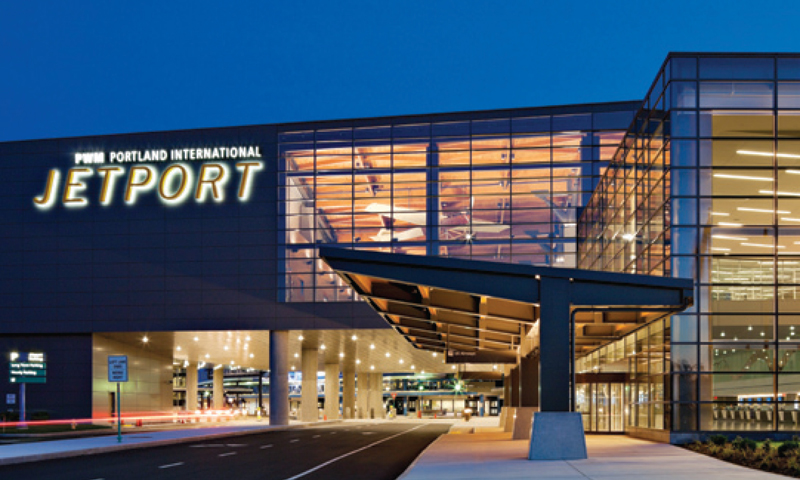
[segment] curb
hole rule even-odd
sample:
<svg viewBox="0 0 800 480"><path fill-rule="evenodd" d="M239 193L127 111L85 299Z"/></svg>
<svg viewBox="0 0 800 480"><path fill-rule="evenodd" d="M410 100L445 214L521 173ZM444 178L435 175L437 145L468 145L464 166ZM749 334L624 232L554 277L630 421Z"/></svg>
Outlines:
<svg viewBox="0 0 800 480"><path fill-rule="evenodd" d="M93 455L128 450L198 442L222 438L286 431L324 425L328 425L342 422L342 420L333 420L322 422L316 422L299 425L277 426L273 428L268 427L234 432L217 433L180 438L156 440L132 444L121 444L78 450L55 452L20 456L0 459L0 466L12 465L42 461Z"/></svg>
<svg viewBox="0 0 800 480"><path fill-rule="evenodd" d="M416 465L419 461L428 451L430 449L444 437L450 433L444 433L438 437L425 448L397 478L397 480L402 480L411 474L411 472Z"/></svg>

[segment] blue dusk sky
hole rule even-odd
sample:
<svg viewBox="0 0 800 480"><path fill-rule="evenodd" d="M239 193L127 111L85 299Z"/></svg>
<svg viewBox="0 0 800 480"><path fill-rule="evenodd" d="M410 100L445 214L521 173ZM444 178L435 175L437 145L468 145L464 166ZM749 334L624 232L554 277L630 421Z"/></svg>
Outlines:
<svg viewBox="0 0 800 480"><path fill-rule="evenodd" d="M669 51L800 51L800 3L793 1L615 1L420 1L228 2L199 0L185 1L19 1L0 2L0 141L116 133L505 108L641 99Z"/></svg>

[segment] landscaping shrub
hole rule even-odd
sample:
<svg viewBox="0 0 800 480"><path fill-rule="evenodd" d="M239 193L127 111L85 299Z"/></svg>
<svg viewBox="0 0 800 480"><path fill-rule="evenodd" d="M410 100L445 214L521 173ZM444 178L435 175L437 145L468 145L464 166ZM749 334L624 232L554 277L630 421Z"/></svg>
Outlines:
<svg viewBox="0 0 800 480"><path fill-rule="evenodd" d="M798 448L800 448L800 443L793 441L786 441L781 444L777 449L777 455L782 458L794 455L797 453Z"/></svg>
<svg viewBox="0 0 800 480"><path fill-rule="evenodd" d="M708 442L713 445L722 446L726 444L727 442L727 437L723 435L710 435L708 438Z"/></svg>
<svg viewBox="0 0 800 480"><path fill-rule="evenodd" d="M746 452L750 452L755 451L757 447L757 443L753 440L748 438L744 438L737 436L732 443L733 447L740 451Z"/></svg>

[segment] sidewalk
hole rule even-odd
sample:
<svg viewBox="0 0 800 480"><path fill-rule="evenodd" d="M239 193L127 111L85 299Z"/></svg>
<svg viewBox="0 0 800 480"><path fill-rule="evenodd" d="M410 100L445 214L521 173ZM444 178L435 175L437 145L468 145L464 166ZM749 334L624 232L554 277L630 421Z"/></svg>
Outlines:
<svg viewBox="0 0 800 480"><path fill-rule="evenodd" d="M261 422L251 421L240 421L226 422L217 426L210 425L206 427L185 428L157 431L123 431L122 443L118 443L117 435L98 436L4 445L0 446L0 466L59 458L64 458L123 450L218 439L235 435L262 433L268 431L278 431L301 428L311 425L331 424L337 421L311 423L291 422L289 426L270 426L265 419Z"/></svg>
<svg viewBox="0 0 800 480"><path fill-rule="evenodd" d="M530 479L587 480L639 479L656 480L678 479L685 480L760 480L777 479L786 477L750 469L718 460L671 445L650 442L623 436L609 436L593 435L587 436L588 459L573 461L527 461L528 440L511 441L509 433L444 434L426 450L400 479L405 480L425 480Z"/></svg>

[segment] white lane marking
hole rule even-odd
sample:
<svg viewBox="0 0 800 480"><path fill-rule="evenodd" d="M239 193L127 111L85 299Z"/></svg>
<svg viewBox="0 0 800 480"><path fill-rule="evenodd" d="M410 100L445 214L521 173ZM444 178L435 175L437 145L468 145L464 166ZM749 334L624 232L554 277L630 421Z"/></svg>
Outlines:
<svg viewBox="0 0 800 480"><path fill-rule="evenodd" d="M226 453L220 454L217 456L221 457L224 457L234 455L236 455L237 452L228 452Z"/></svg>
<svg viewBox="0 0 800 480"><path fill-rule="evenodd" d="M184 462L175 462L177 463L168 464L157 467L160 469L165 469L174 467L184 465Z"/></svg>
<svg viewBox="0 0 800 480"><path fill-rule="evenodd" d="M273 445L271 444L267 445L264 445L260 447L260 449L264 449L273 447Z"/></svg>
<svg viewBox="0 0 800 480"><path fill-rule="evenodd" d="M321 435L315 435L311 438L317 438L321 437Z"/></svg>
<svg viewBox="0 0 800 480"><path fill-rule="evenodd" d="M368 445L352 451L330 460L308 470L285 480L295 480L318 470L337 461L370 448L374 446L392 439L410 432L419 428L425 427L427 425L420 425L413 428L372 443Z"/></svg>
<svg viewBox="0 0 800 480"><path fill-rule="evenodd" d="M294 439L290 440L290 443L294 443L299 441L299 439Z"/></svg>
<svg viewBox="0 0 800 480"><path fill-rule="evenodd" d="M190 448L198 448L217 447L223 447L226 445L222 444L200 444L196 445L191 445Z"/></svg>
<svg viewBox="0 0 800 480"><path fill-rule="evenodd" d="M362 432L362 435L371 435L377 433L375 432Z"/></svg>
<svg viewBox="0 0 800 480"><path fill-rule="evenodd" d="M227 447L243 447L247 445L248 444L226 444Z"/></svg>

